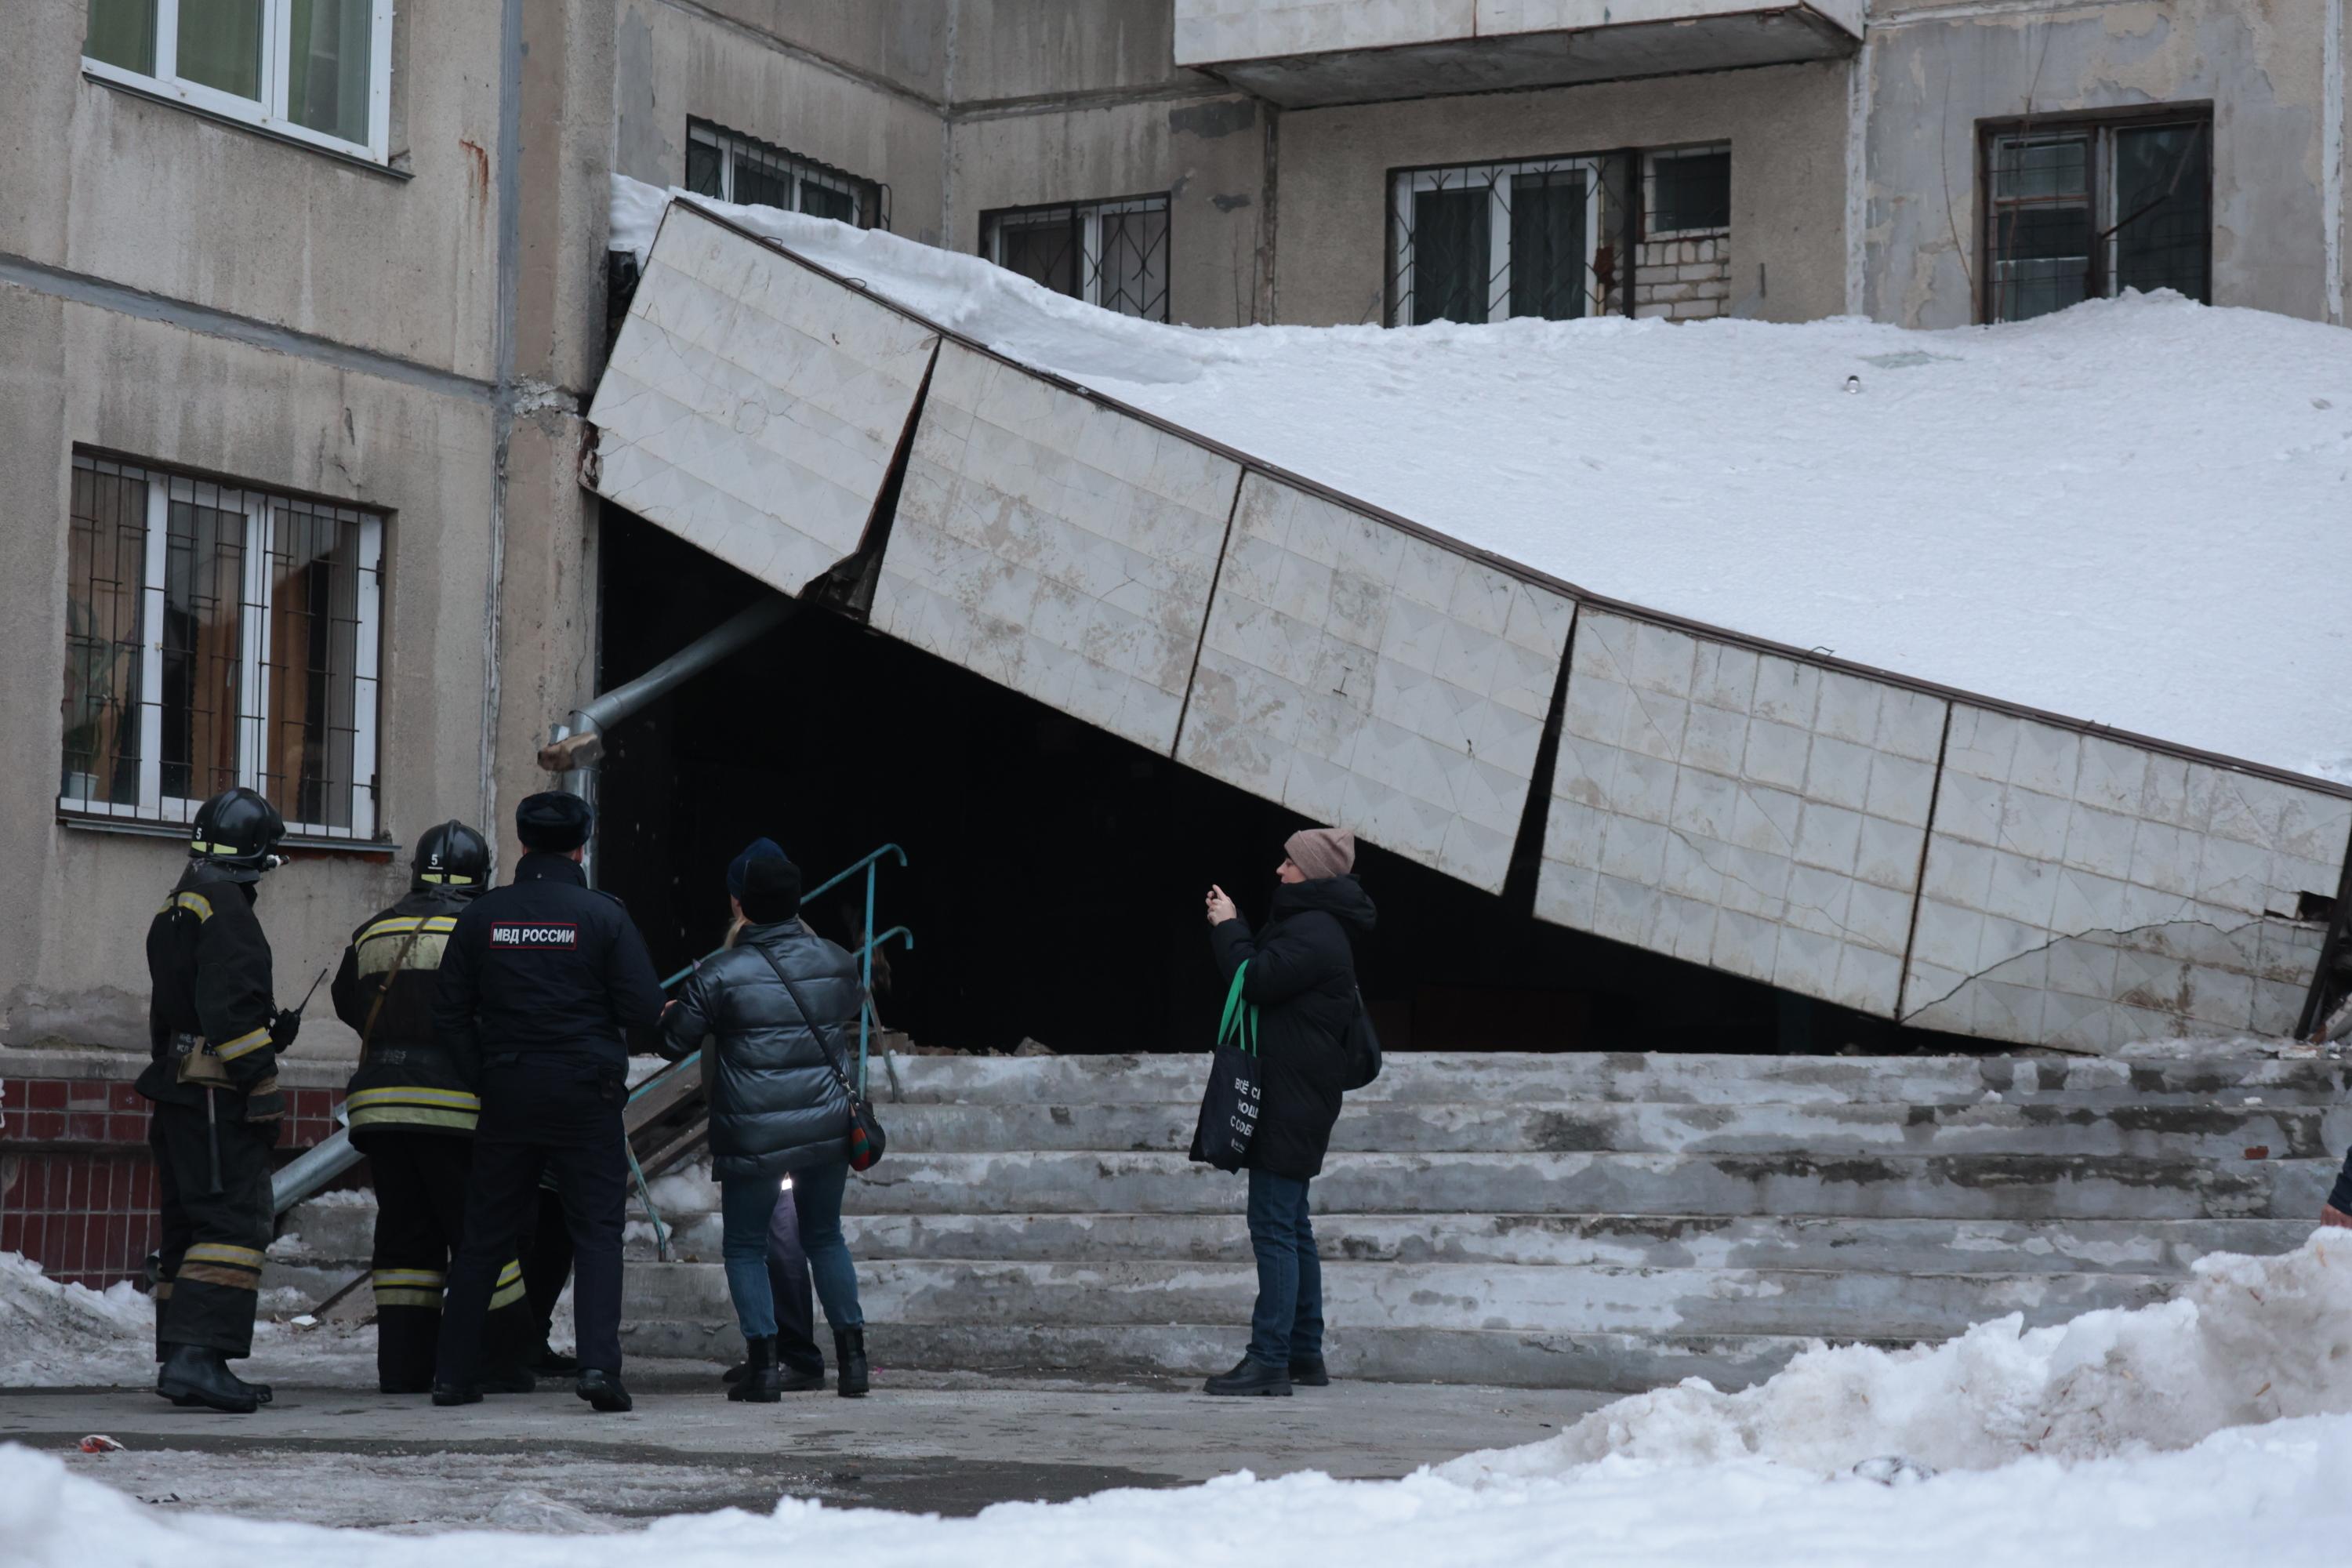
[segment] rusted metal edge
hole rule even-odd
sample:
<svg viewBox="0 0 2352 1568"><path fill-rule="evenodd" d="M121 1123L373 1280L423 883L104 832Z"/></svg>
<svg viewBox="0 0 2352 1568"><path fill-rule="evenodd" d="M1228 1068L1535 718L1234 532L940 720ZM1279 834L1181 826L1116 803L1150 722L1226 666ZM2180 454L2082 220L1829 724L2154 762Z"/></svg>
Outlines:
<svg viewBox="0 0 2352 1568"><path fill-rule="evenodd" d="M673 196L663 216L682 206L727 232L753 242L816 274L846 288L959 345L1097 405L1225 458L1242 468L1383 523L1417 539L1591 608L1754 651L2094 737L2290 784L2335 798L2352 799L2352 785L2041 709L1790 645L1600 594L1450 535L1318 480L1304 476L1064 376L1020 361L889 298L864 281L833 270L686 197Z"/></svg>

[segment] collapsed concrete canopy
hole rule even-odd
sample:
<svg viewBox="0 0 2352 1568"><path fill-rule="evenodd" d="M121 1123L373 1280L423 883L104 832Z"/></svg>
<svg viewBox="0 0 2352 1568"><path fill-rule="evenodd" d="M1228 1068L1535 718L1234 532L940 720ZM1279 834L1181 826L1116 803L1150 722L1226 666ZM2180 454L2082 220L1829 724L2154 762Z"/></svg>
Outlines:
<svg viewBox="0 0 2352 1568"><path fill-rule="evenodd" d="M873 626L1129 740L1490 891L1501 889L1531 791L1547 803L1538 917L1906 1023L2016 1042L2099 1048L2155 1033L2283 1033L2295 1025L2321 939L2305 895L2336 891L2352 830L2352 789L1804 652L1612 600L1423 526L1068 378L1133 379L1137 324L1105 316L1093 363L1034 363L919 316L971 261L780 213L671 204L639 186L616 201L616 246L659 226L592 416L599 431L592 487L786 593L871 555ZM1545 773L1540 744L1559 697L1558 761ZM1066 340L1076 305L1053 300L1043 319Z"/></svg>

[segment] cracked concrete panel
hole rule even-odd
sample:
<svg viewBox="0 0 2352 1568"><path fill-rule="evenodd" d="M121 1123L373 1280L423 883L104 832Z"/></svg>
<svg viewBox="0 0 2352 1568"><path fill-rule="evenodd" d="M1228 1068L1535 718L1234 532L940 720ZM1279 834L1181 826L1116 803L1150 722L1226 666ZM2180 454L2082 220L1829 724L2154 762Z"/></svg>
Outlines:
<svg viewBox="0 0 2352 1568"><path fill-rule="evenodd" d="M1176 756L1181 763L1325 822L1343 824L1376 844L1489 891L1500 891L1534 772L1536 752L1575 609L1567 598L1261 474L1244 479Z"/></svg>
<svg viewBox="0 0 2352 1568"><path fill-rule="evenodd" d="M669 207L589 415L599 434L592 489L784 593L793 595L858 546L931 355L934 335L925 327L677 203Z"/></svg>
<svg viewBox="0 0 2352 1568"><path fill-rule="evenodd" d="M2284 1034L2294 1026L2324 929L2294 919L2301 892L2333 894L2352 832L2352 800L1959 704L1952 717L1904 995L1905 1022L2021 1043L2105 1049L2152 1036Z"/></svg>
<svg viewBox="0 0 2352 1568"><path fill-rule="evenodd" d="M1232 459L960 344L943 345L919 421L870 617L875 627L1165 755L1171 751L1241 472Z"/></svg>
<svg viewBox="0 0 2352 1568"><path fill-rule="evenodd" d="M1882 1016L1895 1016L1947 707L1943 700L1586 607L1578 619L1536 906L1540 918Z"/></svg>

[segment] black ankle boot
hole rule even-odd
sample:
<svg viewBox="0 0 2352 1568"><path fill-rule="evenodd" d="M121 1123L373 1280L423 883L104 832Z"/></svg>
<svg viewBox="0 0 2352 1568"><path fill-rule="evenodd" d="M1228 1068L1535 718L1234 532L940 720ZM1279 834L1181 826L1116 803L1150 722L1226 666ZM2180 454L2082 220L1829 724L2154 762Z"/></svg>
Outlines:
<svg viewBox="0 0 2352 1568"><path fill-rule="evenodd" d="M862 1327L835 1331L838 1394L844 1397L862 1397L868 1392L869 1372Z"/></svg>
<svg viewBox="0 0 2352 1568"><path fill-rule="evenodd" d="M231 1414L252 1414L264 1401L258 1390L230 1374L221 1352L207 1347L178 1344L171 1346L158 1373L157 1393L182 1407L200 1406Z"/></svg>
<svg viewBox="0 0 2352 1568"><path fill-rule="evenodd" d="M1308 1358L1293 1357L1288 1365L1288 1379L1294 1386L1317 1387L1327 1387L1330 1381L1325 1359L1319 1355Z"/></svg>
<svg viewBox="0 0 2352 1568"><path fill-rule="evenodd" d="M1291 1396L1292 1385L1286 1366L1266 1363L1245 1355L1231 1371L1207 1379L1203 1392L1211 1395L1226 1396Z"/></svg>
<svg viewBox="0 0 2352 1568"><path fill-rule="evenodd" d="M728 1398L732 1402L778 1403L781 1398L781 1373L777 1339L773 1334L746 1340L745 1374L729 1390Z"/></svg>
<svg viewBox="0 0 2352 1568"><path fill-rule="evenodd" d="M630 1411L633 1407L633 1399L622 1384L618 1373L593 1368L583 1368L579 1376L575 1389L576 1395L599 1412L614 1413Z"/></svg>

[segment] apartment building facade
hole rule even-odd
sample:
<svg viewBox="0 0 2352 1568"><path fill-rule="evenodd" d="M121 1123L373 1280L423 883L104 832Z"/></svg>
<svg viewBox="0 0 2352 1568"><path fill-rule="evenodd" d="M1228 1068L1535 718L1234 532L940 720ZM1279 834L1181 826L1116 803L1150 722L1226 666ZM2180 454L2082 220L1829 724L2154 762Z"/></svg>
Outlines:
<svg viewBox="0 0 2352 1568"><path fill-rule="evenodd" d="M576 474L608 335L607 175L791 207L979 255L1108 310L1190 325L1388 323L1606 314L1797 321L1849 312L1927 329L2015 319L2135 287L2342 324L2347 293L2345 0L1428 0L1404 5L1297 0L43 0L0 19L0 419L10 432L0 604L13 763L0 789L0 1043L11 1153L0 1239L91 1278L117 1278L139 1249L132 1062L144 1041L143 926L177 869L194 804L232 783L260 786L286 808L299 858L262 899L289 1002L402 881L401 847L452 815L499 824L543 775L535 748L598 685L600 637L631 608L597 586L602 511ZM316 1009L296 1064L314 1138L354 1041ZM63 1252L26 1224L120 1211L125 1224ZM34 1169L72 1173L27 1200Z"/></svg>

